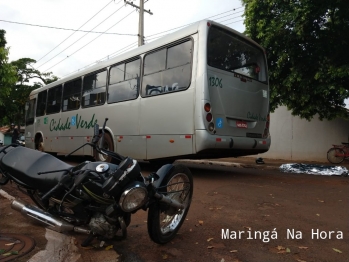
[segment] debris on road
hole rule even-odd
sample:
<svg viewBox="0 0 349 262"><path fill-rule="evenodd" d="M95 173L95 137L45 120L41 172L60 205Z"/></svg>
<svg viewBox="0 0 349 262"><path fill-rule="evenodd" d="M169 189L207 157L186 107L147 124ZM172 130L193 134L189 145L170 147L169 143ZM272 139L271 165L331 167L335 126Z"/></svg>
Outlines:
<svg viewBox="0 0 349 262"><path fill-rule="evenodd" d="M289 164L282 164L279 168L281 172L292 173L297 173L310 174L319 175L340 176L348 176L348 169L344 167L340 166L330 166L311 164L304 164L293 163Z"/></svg>

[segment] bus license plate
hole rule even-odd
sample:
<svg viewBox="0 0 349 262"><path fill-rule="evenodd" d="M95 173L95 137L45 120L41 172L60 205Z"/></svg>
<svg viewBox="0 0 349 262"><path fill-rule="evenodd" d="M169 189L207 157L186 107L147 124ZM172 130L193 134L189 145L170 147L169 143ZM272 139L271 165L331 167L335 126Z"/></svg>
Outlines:
<svg viewBox="0 0 349 262"><path fill-rule="evenodd" d="M236 126L239 128L247 128L248 126L247 127L247 122L245 121L236 121Z"/></svg>

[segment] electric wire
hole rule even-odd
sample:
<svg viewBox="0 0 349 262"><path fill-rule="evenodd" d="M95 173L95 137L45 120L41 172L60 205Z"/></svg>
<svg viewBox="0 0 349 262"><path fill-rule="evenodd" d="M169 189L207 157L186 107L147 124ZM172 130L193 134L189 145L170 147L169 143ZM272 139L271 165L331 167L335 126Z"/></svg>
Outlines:
<svg viewBox="0 0 349 262"><path fill-rule="evenodd" d="M125 52L133 48L138 43L136 42L122 48L115 52L97 61L102 61L113 58L114 57L121 53ZM172 31L195 23L194 21L193 23L191 23L174 28L164 31L145 37L145 40L148 41L155 40L162 37L167 34L162 35L155 37L150 37ZM228 11L211 16L206 18L207 19L211 18L225 14L229 12L235 11L239 9L243 8L243 6L235 8L234 8ZM96 64L96 62L94 62L84 67L70 73L64 76L64 77L71 74ZM243 11L238 11L222 17L217 18L214 20L218 19L233 15L244 11L242 10ZM226 25L243 21L243 18L242 20L236 21L226 24ZM241 16L237 16L232 18L225 20L224 21L230 20Z"/></svg>
<svg viewBox="0 0 349 262"><path fill-rule="evenodd" d="M98 38L104 34L103 32L102 34L101 34L77 50L70 55L60 61L54 65L44 71L44 73L48 71L49 70L62 62L79 51L91 43ZM120 22L130 15L134 12L136 11L134 10L120 20L115 24L109 28L104 32L106 32L112 28Z"/></svg>
<svg viewBox="0 0 349 262"><path fill-rule="evenodd" d="M171 31L175 29L177 29L188 25L195 24L193 23L189 23L191 24L186 24L186 25L170 29L166 31L148 36L146 38L147 41L151 41L157 39L166 35L168 35L163 33ZM240 13L244 11L237 11L239 12L232 13L232 14L220 17L213 19L215 20L230 16L234 14ZM222 23L226 21L241 17L240 15L221 21L217 21L217 22ZM157 34L162 34L162 35L155 37L150 37L152 36L159 35ZM214 16L217 16L223 14L223 13L219 14ZM205 19L212 18L213 17L209 17ZM240 19L239 21L241 21Z"/></svg>
<svg viewBox="0 0 349 262"><path fill-rule="evenodd" d="M151 37L157 35L177 29L193 24L197 22L198 21L187 24L174 28L164 31L151 35L150 35L146 37ZM226 13L229 12L231 12L241 8L244 8L242 7L237 7L239 8L234 8L228 11L212 16L205 18L206 19L212 18ZM239 12L235 12L231 14L230 15L241 12L242 11L237 11ZM202 20L197 20L200 21ZM218 17L217 19L219 19Z"/></svg>
<svg viewBox="0 0 349 262"><path fill-rule="evenodd" d="M17 24L31 26L45 28L61 30L79 32L97 33L99 34L103 32L94 31L91 31L75 29L64 28L49 26L38 25L25 23L12 21L5 20L1 20L0 18L0 22L3 22ZM112 33L106 33L104 34L111 35L122 35L137 36L137 34L130 34L118 33L114 33L110 32ZM93 18L93 17L86 22L86 23L79 27L80 28L83 26ZM72 35L74 34L71 34L68 38ZM98 14L97 12L96 16ZM40 60L39 58L38 62Z"/></svg>
<svg viewBox="0 0 349 262"><path fill-rule="evenodd" d="M130 49L136 47L138 43L138 41L135 42L126 46L111 54L98 60L98 62L102 62L102 61L110 59L116 56L117 56L118 53L128 51ZM89 67L97 63L95 62L92 63L83 67L79 69L69 73L63 76L64 77L68 76L69 75Z"/></svg>
<svg viewBox="0 0 349 262"><path fill-rule="evenodd" d="M239 22L244 21L244 19L243 19L236 21L226 24L224 25L227 25Z"/></svg>
<svg viewBox="0 0 349 262"><path fill-rule="evenodd" d="M240 18L241 16L242 15L237 15L239 16L236 16L226 19L222 21L216 21L219 23L223 23L223 22L237 18ZM220 19L220 18L219 17L219 19Z"/></svg>
<svg viewBox="0 0 349 262"><path fill-rule="evenodd" d="M85 34L77 40L60 52L50 59L48 60L44 63L37 67L37 69L39 68L53 59L59 55L73 45L79 41L83 38L88 34L90 33L87 33ZM95 29L97 27L103 23L113 15L119 11L120 9L124 7L123 5L122 7L121 7L114 12L101 22L93 28L92 27L91 31ZM104 34L104 32L108 31L110 29L108 29L98 36L98 37Z"/></svg>
<svg viewBox="0 0 349 262"><path fill-rule="evenodd" d="M57 48L73 35L77 32L76 31L71 34L55 47L50 51L43 56L38 60L35 62L38 63L40 61L49 54ZM90 21L98 14L103 10L111 3L113 2L113 0L111 1L100 10L86 22L81 26L76 30L79 30L81 28ZM118 4L120 2L119 0Z"/></svg>

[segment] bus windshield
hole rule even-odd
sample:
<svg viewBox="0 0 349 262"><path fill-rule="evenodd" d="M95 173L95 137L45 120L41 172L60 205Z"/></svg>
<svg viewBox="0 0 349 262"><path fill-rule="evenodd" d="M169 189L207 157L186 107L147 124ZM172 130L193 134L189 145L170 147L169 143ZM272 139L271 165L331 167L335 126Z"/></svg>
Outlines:
<svg viewBox="0 0 349 262"><path fill-rule="evenodd" d="M230 32L216 26L211 26L208 37L207 58L209 66L221 69L223 70L240 74L261 82L267 83L266 63L263 50L257 47L240 37Z"/></svg>

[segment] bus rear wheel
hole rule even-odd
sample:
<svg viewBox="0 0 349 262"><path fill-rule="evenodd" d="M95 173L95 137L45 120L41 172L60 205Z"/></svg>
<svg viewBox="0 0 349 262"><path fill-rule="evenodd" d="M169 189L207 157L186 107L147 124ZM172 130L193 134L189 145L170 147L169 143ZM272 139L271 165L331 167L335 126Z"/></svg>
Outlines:
<svg viewBox="0 0 349 262"><path fill-rule="evenodd" d="M105 133L103 143L104 144L100 146L101 148L114 152L113 140L109 133ZM99 153L95 150L94 153L95 160L99 162L99 161L104 162L108 162L110 163L112 159L112 157Z"/></svg>

